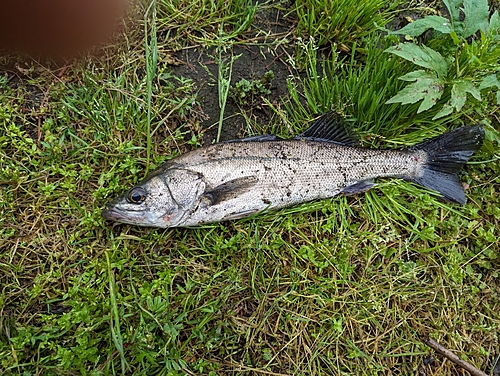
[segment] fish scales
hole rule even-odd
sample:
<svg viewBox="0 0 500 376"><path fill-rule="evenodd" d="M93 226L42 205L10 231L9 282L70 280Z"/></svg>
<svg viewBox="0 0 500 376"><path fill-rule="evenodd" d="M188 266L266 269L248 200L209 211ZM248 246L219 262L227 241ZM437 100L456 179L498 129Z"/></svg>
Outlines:
<svg viewBox="0 0 500 376"><path fill-rule="evenodd" d="M210 145L197 149L168 161L136 186L111 202L103 213L104 218L124 223L160 227L192 226L201 224L242 218L266 210L291 206L303 202L331 197L341 194L354 194L366 191L374 185L373 180L380 177L392 177L401 178L438 191L448 200L459 203L465 203L465 194L457 174L468 159L483 144L484 132L480 125L459 128L443 135L406 149L394 150L365 149L353 145L343 129L330 114L325 114L299 137L287 140L268 135Z"/></svg>
<svg viewBox="0 0 500 376"><path fill-rule="evenodd" d="M297 141L292 140L260 143L236 143L211 145L200 153L192 152L185 155L175 162L183 164L185 168L201 173L209 186L215 187L227 181L247 176L257 176L258 182L253 190L274 202L279 194L275 187L282 187L296 195L310 199L328 197L339 192L342 188L357 181L388 176L412 176L416 174L419 166L425 162L425 155L420 156L419 162L416 153L397 151L374 150L348 147L332 143Z"/></svg>
<svg viewBox="0 0 500 376"><path fill-rule="evenodd" d="M210 217L210 222L236 218L241 213L251 213L290 206L303 202L336 196L346 187L358 181L370 180L377 177L398 176L413 176L417 174L420 166L425 162L425 156L416 157L418 153L398 151L384 151L347 147L331 143L298 141L293 140L260 143L244 143L219 144L208 146L202 153L190 152L175 163L185 164L182 167L200 173L209 189L219 186L225 182L250 176L255 176L257 181L251 189L216 206L207 206L191 215L184 225L202 224Z"/></svg>

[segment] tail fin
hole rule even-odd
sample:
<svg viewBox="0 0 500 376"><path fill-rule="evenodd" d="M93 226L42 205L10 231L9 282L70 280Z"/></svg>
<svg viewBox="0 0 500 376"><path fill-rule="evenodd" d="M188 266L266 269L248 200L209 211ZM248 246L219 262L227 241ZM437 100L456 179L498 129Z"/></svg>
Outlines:
<svg viewBox="0 0 500 376"><path fill-rule="evenodd" d="M458 203L464 204L466 200L464 190L459 178L458 174L463 166L468 160L482 145L484 138L484 130L480 124L476 125L462 127L414 146L408 150L413 151L424 150L427 155L427 161L421 176L408 180L437 191L443 195L447 200Z"/></svg>

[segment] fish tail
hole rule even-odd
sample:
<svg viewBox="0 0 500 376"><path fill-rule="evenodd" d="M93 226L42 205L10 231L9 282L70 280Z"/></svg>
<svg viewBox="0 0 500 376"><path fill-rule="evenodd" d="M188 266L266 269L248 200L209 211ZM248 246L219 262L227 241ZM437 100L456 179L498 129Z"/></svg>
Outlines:
<svg viewBox="0 0 500 376"><path fill-rule="evenodd" d="M423 151L427 154L426 163L417 177L409 178L407 180L437 191L450 201L462 204L466 202L464 189L460 180L458 174L464 165L468 160L482 145L484 138L484 130L482 126L478 124L477 125L467 126L459 128L414 146L409 149L411 151Z"/></svg>

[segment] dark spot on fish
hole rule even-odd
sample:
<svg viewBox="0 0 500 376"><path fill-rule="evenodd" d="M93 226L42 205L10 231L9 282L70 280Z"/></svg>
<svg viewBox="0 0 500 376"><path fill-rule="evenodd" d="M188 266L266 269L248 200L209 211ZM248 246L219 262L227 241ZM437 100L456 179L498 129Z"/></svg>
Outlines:
<svg viewBox="0 0 500 376"><path fill-rule="evenodd" d="M269 171L273 169L272 168L265 165L264 166L265 171Z"/></svg>
<svg viewBox="0 0 500 376"><path fill-rule="evenodd" d="M271 201L267 199L263 198L265 199L262 199L262 202L267 205L270 205L271 203Z"/></svg>

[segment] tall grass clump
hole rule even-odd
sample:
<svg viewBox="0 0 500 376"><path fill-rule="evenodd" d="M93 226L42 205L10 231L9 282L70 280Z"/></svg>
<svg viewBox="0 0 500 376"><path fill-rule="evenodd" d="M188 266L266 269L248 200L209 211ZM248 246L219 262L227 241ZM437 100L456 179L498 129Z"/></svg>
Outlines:
<svg viewBox="0 0 500 376"><path fill-rule="evenodd" d="M322 113L332 109L344 115L347 121L354 123L356 128L372 146L376 146L381 135L395 139L411 126L425 130L419 137L428 137L429 128L439 126L440 122L434 122L426 116L417 115L417 105L403 107L396 104L386 104L387 100L397 93L405 84L397 78L402 74L406 74L410 68L409 64L402 64L400 60L384 53L384 46L389 47L391 41L374 34L360 42L367 47L360 50L355 42L350 57L341 58L336 52L327 58L318 54L315 44L310 43L306 46L308 59L305 79L289 79L290 102L284 104L296 124L303 124L310 113ZM323 59L318 63L319 58Z"/></svg>
<svg viewBox="0 0 500 376"><path fill-rule="evenodd" d="M145 174L147 174L149 166L151 151L151 111L153 83L156 73L158 58L158 50L157 41L156 24L157 20L156 13L156 0L152 0L145 14L144 24L145 52L146 85L146 100L147 110L146 133L147 141L146 139L147 162ZM148 29L151 28L150 36L148 36Z"/></svg>
<svg viewBox="0 0 500 376"><path fill-rule="evenodd" d="M348 51L354 43L367 36L376 30L377 26L385 26L394 15L393 9L398 5L399 1L379 0L369 0L365 1L349 0L299 0L295 2L298 21L297 31L299 36L305 39L310 36L316 40L319 47L325 46L336 42L341 50Z"/></svg>
<svg viewBox="0 0 500 376"><path fill-rule="evenodd" d="M206 45L211 45L211 41L216 41L221 27L228 38L233 38L240 34L249 28L253 21L257 7L251 0L237 0L233 1L225 0L198 0L194 1L178 0L157 0L158 22L158 29L164 39L168 39L171 46L177 44L178 48L189 40Z"/></svg>

